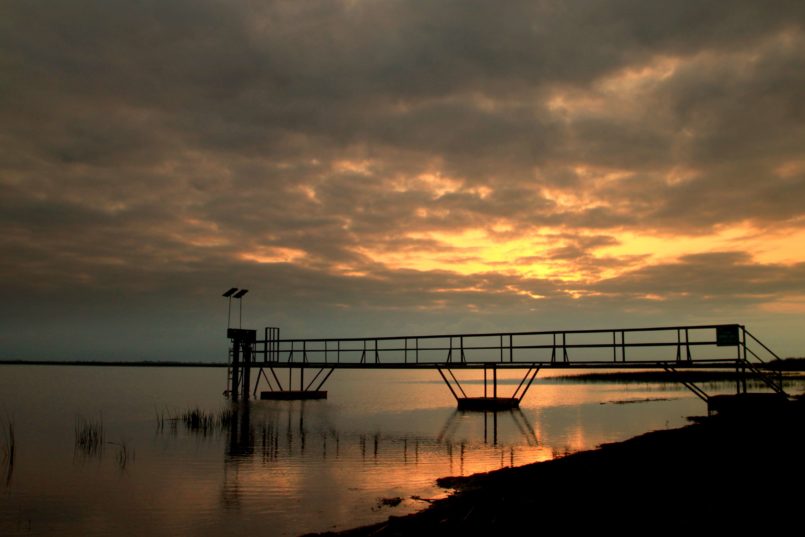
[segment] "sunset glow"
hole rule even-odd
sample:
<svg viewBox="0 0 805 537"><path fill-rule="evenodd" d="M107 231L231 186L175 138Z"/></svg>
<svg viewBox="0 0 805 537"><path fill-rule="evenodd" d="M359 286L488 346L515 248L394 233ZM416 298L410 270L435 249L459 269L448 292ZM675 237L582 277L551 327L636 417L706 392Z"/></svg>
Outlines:
<svg viewBox="0 0 805 537"><path fill-rule="evenodd" d="M805 40L801 18L782 9L757 13L755 7L640 9L606 12L582 4L572 9L517 3L506 10L456 9L440 2L411 9L406 2L350 2L258 5L236 2L229 6L204 2L180 24L170 18L156 32L153 17L134 4L82 16L81 39L75 38L75 6L65 5L52 17L33 25L31 10L8 8L4 30L5 104L0 109L4 265L0 267L10 308L0 336L11 356L32 351L24 327L40 324L40 311L86 319L127 319L146 343L160 327L141 312L156 311L188 323L184 330L202 334L197 353L210 348L219 286L250 287L249 312L256 325L280 325L297 336L515 328L539 322L551 328L697 321L758 323L795 355L805 340L783 327L803 322L801 298L805 283L805 137L801 95ZM55 324L51 328L67 338L76 331Z"/></svg>

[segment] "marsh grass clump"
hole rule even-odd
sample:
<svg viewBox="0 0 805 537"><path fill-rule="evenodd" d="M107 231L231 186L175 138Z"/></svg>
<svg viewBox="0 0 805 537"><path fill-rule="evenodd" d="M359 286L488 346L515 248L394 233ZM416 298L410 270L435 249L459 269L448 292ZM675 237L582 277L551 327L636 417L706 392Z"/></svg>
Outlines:
<svg viewBox="0 0 805 537"><path fill-rule="evenodd" d="M81 416L77 416L75 423L75 445L77 449L85 455L90 456L100 455L102 453L104 440L104 430L101 416L96 420L85 419Z"/></svg>
<svg viewBox="0 0 805 537"><path fill-rule="evenodd" d="M156 419L157 431L164 431L166 423L168 425L172 432L176 432L177 422L179 421L179 417L172 412L165 409L161 410L156 408L155 413Z"/></svg>
<svg viewBox="0 0 805 537"><path fill-rule="evenodd" d="M206 411L196 407L188 409L181 414L179 419L184 423L186 429L192 432L204 435L210 434L217 431L222 431L228 429L234 422L237 412L235 409L223 409L219 411ZM161 421L158 418L158 429L165 426L160 425Z"/></svg>
<svg viewBox="0 0 805 537"><path fill-rule="evenodd" d="M236 411L231 408L227 408L221 410L218 414L218 423L222 429L226 429L230 427L234 421L236 415Z"/></svg>
<svg viewBox="0 0 805 537"><path fill-rule="evenodd" d="M16 445L15 436L14 423L13 419L8 418L2 427L2 446L0 449L0 463L6 484L10 483L14 465L14 458Z"/></svg>
<svg viewBox="0 0 805 537"><path fill-rule="evenodd" d="M216 417L213 413L202 410L198 408L193 408L185 411L182 415L182 419L186 427L192 431L205 432L212 430L217 422Z"/></svg>

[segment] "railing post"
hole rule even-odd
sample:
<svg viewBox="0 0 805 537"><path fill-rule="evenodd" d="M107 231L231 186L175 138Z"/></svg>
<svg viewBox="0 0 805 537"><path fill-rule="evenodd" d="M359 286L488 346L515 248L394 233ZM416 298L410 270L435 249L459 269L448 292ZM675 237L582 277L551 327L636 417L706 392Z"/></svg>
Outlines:
<svg viewBox="0 0 805 537"><path fill-rule="evenodd" d="M625 331L621 330L621 361L624 362L626 361L625 354L625 347L626 349L625 340Z"/></svg>
<svg viewBox="0 0 805 537"><path fill-rule="evenodd" d="M551 363L555 363L556 357L556 332L552 333L552 348L551 359Z"/></svg>
<svg viewBox="0 0 805 537"><path fill-rule="evenodd" d="M676 361L679 362L681 361L681 329L677 328L677 344Z"/></svg>
<svg viewBox="0 0 805 537"><path fill-rule="evenodd" d="M616 333L613 329L612 335L613 343L612 342L613 352L613 362L617 362L617 352L616 337Z"/></svg>
<svg viewBox="0 0 805 537"><path fill-rule="evenodd" d="M492 371L493 373L493 398L497 400L497 370L496 365L493 365Z"/></svg>
<svg viewBox="0 0 805 537"><path fill-rule="evenodd" d="M692 356L690 350L690 343L689 332L688 328L685 328L686 353L686 358L687 362L692 360Z"/></svg>

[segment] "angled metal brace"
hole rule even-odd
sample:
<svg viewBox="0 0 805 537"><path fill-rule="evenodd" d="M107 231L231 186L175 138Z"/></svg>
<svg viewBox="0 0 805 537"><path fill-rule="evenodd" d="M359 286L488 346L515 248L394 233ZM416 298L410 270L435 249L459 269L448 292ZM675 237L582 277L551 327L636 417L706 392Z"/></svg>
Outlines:
<svg viewBox="0 0 805 537"><path fill-rule="evenodd" d="M677 380L692 392L706 403L709 402L709 397L707 393L701 388L694 383L686 380L684 378L675 368L666 365L663 369L667 372L677 377Z"/></svg>

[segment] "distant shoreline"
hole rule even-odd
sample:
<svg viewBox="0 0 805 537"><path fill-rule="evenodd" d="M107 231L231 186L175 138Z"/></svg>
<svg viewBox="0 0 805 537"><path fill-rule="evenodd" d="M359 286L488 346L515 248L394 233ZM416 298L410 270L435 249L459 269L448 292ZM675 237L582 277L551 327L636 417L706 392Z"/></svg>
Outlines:
<svg viewBox="0 0 805 537"><path fill-rule="evenodd" d="M5 365L23 365L46 366L99 366L122 367L191 367L195 368L202 367L208 367L217 368L228 367L228 363L218 362L189 362L167 361L68 361L46 360L0 360L0 366Z"/></svg>

